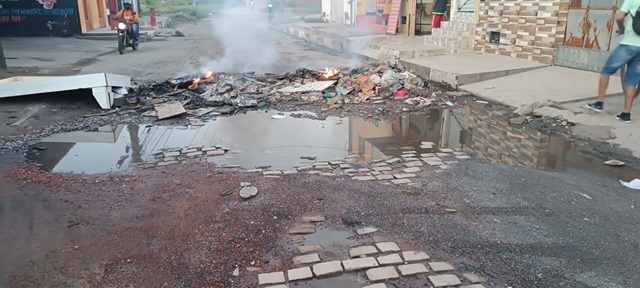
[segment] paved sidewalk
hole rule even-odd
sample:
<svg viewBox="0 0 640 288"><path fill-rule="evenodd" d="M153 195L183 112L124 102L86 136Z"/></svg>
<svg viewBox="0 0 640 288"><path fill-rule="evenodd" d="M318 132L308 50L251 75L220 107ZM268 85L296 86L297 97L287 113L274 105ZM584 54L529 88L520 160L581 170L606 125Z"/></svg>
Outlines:
<svg viewBox="0 0 640 288"><path fill-rule="evenodd" d="M543 103L548 100L559 103L567 103L595 99L597 95L597 88L598 74L590 72L556 66L552 66L516 74L461 86L460 88L488 100L514 107L518 107L535 102ZM611 80L609 95L617 95L622 93L619 77L613 76Z"/></svg>

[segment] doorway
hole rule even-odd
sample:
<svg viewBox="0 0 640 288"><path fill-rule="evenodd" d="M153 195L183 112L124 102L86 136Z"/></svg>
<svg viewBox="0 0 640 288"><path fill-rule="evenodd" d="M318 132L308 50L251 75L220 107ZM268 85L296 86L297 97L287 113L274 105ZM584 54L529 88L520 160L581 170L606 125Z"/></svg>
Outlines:
<svg viewBox="0 0 640 288"><path fill-rule="evenodd" d="M90 19L90 12L88 0L83 0L83 18L85 25L85 31L93 30L93 28L94 28Z"/></svg>
<svg viewBox="0 0 640 288"><path fill-rule="evenodd" d="M97 1L98 19L98 27L105 27L106 25L105 12L106 6L104 0L99 0Z"/></svg>

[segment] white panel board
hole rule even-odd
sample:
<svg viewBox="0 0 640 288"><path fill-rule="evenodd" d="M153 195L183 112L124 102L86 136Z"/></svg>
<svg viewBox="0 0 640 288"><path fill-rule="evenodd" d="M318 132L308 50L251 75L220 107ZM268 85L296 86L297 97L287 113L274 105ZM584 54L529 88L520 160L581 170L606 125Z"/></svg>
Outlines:
<svg viewBox="0 0 640 288"><path fill-rule="evenodd" d="M114 96L113 89L131 87L131 80L129 76L104 73L91 74L59 77L16 77L0 80L0 98L4 98L56 92L69 91L85 89L92 89L93 95L103 109L108 109L112 106Z"/></svg>

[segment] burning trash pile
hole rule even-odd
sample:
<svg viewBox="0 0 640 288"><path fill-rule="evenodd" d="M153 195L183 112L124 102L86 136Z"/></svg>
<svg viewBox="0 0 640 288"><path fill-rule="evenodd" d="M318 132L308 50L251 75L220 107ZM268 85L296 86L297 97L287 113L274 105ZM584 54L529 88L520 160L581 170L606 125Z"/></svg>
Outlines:
<svg viewBox="0 0 640 288"><path fill-rule="evenodd" d="M440 100L429 83L401 67L390 67L382 65L375 68L371 66L356 68L328 68L319 71L302 68L291 73L258 75L254 73L217 73L205 69L198 75L186 78L169 80L159 83L153 83L140 88L133 96L147 104L140 108L150 110L142 114L163 119L185 114L200 117L210 114L225 114L236 113L243 109L264 107L271 103L320 103L330 110L335 110L351 104L374 104L397 103L407 104L419 108L430 106L453 105L450 101Z"/></svg>

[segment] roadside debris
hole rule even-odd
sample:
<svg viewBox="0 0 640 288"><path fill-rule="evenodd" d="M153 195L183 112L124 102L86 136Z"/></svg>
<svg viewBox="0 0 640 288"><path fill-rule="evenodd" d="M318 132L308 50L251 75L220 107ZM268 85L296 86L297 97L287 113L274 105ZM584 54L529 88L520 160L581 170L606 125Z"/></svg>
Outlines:
<svg viewBox="0 0 640 288"><path fill-rule="evenodd" d="M535 110L545 105L539 102L534 102L532 103L531 103L523 105L514 111L515 114L522 116L526 116L533 113Z"/></svg>
<svg viewBox="0 0 640 288"><path fill-rule="evenodd" d="M621 184L629 188L637 190L640 190L640 179L636 178L630 182L626 182L621 180L619 180Z"/></svg>
<svg viewBox="0 0 640 288"><path fill-rule="evenodd" d="M118 109L114 109L102 113L98 113L92 114L83 115L83 117L89 117L104 116L112 114L118 112Z"/></svg>
<svg viewBox="0 0 640 288"><path fill-rule="evenodd" d="M526 120L526 118L521 116L522 117L517 117L509 119L509 123L512 124L518 125L523 124Z"/></svg>
<svg viewBox="0 0 640 288"><path fill-rule="evenodd" d="M613 166L621 166L625 165L625 163L621 161L613 159L611 160L609 160L603 163L606 165Z"/></svg>
<svg viewBox="0 0 640 288"><path fill-rule="evenodd" d="M227 196L233 194L233 193L235 189L236 188L231 188L221 193L222 196Z"/></svg>
<svg viewBox="0 0 640 288"><path fill-rule="evenodd" d="M392 104L409 105L419 108L430 106L454 106L462 93L436 93L430 83L411 73L398 64L392 67L383 65L375 68L371 66L334 68L329 68L320 71L302 68L295 71L282 74L230 73L216 73L205 69L195 75L142 85L127 98L130 107L145 116L165 119L187 114L191 117L208 117L213 115L238 113L241 109L252 108L263 108L274 103L301 105L317 103L326 106L322 109L351 111L349 104ZM396 111L406 111L413 110L395 107ZM377 108L376 113L388 111L384 108ZM273 119L281 119L285 116L273 115Z"/></svg>
<svg viewBox="0 0 640 288"><path fill-rule="evenodd" d="M248 199L253 197L257 195L258 191L258 190L256 187L252 186L246 186L242 187L239 193L240 197L244 199Z"/></svg>
<svg viewBox="0 0 640 288"><path fill-rule="evenodd" d="M186 111L181 103L177 102L172 102L170 103L166 103L155 105L154 109L156 110L158 119L162 120L163 119L170 118L176 116L181 115L186 113Z"/></svg>

